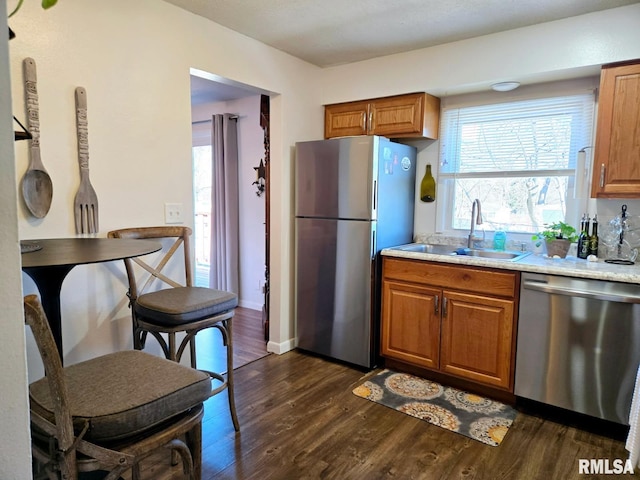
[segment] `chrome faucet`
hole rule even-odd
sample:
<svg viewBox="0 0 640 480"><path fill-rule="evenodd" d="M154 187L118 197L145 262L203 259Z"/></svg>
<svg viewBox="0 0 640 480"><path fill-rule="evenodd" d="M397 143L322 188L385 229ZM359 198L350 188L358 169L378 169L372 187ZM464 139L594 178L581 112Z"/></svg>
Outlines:
<svg viewBox="0 0 640 480"><path fill-rule="evenodd" d="M474 236L475 226L483 224L481 209L481 204L479 199L475 199L472 205L471 222L470 233L468 237L467 247L472 249L474 241L478 241L481 239ZM476 204L477 206L477 217L473 220L476 215Z"/></svg>

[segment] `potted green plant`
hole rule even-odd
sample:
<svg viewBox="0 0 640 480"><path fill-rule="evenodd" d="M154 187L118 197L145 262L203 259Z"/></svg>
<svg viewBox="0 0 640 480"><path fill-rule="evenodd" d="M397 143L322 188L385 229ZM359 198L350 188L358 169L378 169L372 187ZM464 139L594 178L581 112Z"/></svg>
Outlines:
<svg viewBox="0 0 640 480"><path fill-rule="evenodd" d="M42 7L43 9L47 9L53 6L57 3L57 0L42 0ZM24 1L25 0L19 0L17 5L12 12L8 14L8 18L11 18L21 7Z"/></svg>
<svg viewBox="0 0 640 480"><path fill-rule="evenodd" d="M58 0L42 0L42 8L47 9L55 5ZM16 7L8 14L8 18L10 18L18 12L22 6L24 0L19 0ZM9 38L10 40L15 37L15 33L9 27Z"/></svg>
<svg viewBox="0 0 640 480"><path fill-rule="evenodd" d="M538 247L543 240L545 241L548 256L553 257L557 256L561 258L565 258L569 249L570 245L578 240L578 234L573 226L569 225L561 221L559 221L549 225L545 225L545 230L531 237Z"/></svg>

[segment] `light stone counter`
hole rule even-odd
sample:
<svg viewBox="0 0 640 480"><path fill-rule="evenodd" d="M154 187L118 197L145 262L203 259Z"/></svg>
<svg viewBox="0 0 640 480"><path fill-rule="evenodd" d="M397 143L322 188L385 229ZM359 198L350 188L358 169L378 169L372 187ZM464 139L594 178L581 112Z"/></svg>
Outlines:
<svg viewBox="0 0 640 480"><path fill-rule="evenodd" d="M530 254L518 261L509 261L461 255L446 255L396 250L392 248L386 248L380 253L384 256L429 261L461 265L478 266L535 273L559 275L573 277L640 284L640 265L618 265L606 263L601 258L596 262L589 262L569 255L564 259L554 259L538 254Z"/></svg>

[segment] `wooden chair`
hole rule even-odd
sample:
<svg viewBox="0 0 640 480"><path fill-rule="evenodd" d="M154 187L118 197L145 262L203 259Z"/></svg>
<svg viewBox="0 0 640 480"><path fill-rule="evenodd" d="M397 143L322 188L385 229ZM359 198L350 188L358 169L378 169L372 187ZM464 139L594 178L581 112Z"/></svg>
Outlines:
<svg viewBox="0 0 640 480"><path fill-rule="evenodd" d="M34 478L77 480L79 472L101 472L101 478L108 480L118 479L123 472L132 469L132 480L140 479L139 462L149 455L164 447L178 453L182 459L184 472L187 478L197 480L201 479L201 450L203 403L209 396L212 381L207 374L159 357L133 350L113 353L69 366L63 367L51 330L38 298L30 294L24 301L25 319L32 331L44 365L46 376L29 386Z"/></svg>
<svg viewBox="0 0 640 480"><path fill-rule="evenodd" d="M235 406L233 384L233 360L232 321L238 302L236 293L209 288L193 286L193 277L191 264L190 245L191 228L181 226L160 226L156 227L129 228L110 231L107 237L114 238L145 239L156 239L163 242L162 256L156 266L151 266L140 258L124 259L129 285L128 295L132 312L134 349L141 350L145 346L147 334L153 335L161 346L167 359L179 362L188 344L190 350L191 366L197 369L196 356L196 334L206 328L216 328L221 332L223 343L226 348L227 369L226 378L218 372L205 371L215 380L221 382L211 391L212 396L226 389L228 393L229 408L235 430L240 431ZM184 274L184 283L177 282L162 271L166 268L174 268L181 250L183 255L180 271ZM146 292L155 279L164 283L167 288ZM176 333L185 334L178 346L176 339ZM145 271L149 275L144 283L138 281ZM136 264L144 270L136 275ZM169 262L173 258L177 259L173 262ZM167 335L168 341L162 335Z"/></svg>

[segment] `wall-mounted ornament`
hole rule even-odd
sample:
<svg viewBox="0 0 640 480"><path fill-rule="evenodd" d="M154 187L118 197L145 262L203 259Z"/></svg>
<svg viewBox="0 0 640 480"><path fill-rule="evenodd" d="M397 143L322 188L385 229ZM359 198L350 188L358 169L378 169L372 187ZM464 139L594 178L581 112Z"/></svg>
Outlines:
<svg viewBox="0 0 640 480"><path fill-rule="evenodd" d="M256 195L260 197L264 193L265 189L265 177L266 175L265 168L262 158L258 167L254 167L257 173L257 179L251 185L257 185L257 190Z"/></svg>
<svg viewBox="0 0 640 480"><path fill-rule="evenodd" d="M26 108L27 114L27 130L31 135L29 150L29 162L28 167L21 180L21 191L26 206L31 214L37 218L45 218L51 206L53 190L52 180L44 166L41 156L40 145L40 128L36 64L34 58L24 58L23 63Z"/></svg>
<svg viewBox="0 0 640 480"><path fill-rule="evenodd" d="M87 95L86 90L82 87L77 87L75 91L76 117L78 155L78 159L80 170L80 183L74 199L74 217L77 234L94 234L99 232L99 217L98 200L97 195L91 183L89 173L89 155L88 132L87 101Z"/></svg>
<svg viewBox="0 0 640 480"><path fill-rule="evenodd" d="M420 198L422 202L434 202L436 198L436 183L431 171L431 164L427 164L425 174L421 182L420 189Z"/></svg>

